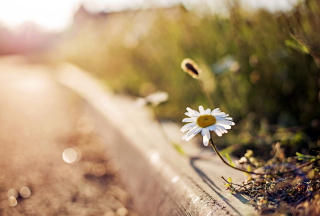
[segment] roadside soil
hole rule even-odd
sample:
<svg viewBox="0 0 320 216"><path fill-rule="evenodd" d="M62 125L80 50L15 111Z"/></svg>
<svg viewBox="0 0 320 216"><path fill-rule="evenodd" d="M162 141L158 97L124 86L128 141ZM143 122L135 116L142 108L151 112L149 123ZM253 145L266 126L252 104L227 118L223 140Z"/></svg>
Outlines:
<svg viewBox="0 0 320 216"><path fill-rule="evenodd" d="M116 161L110 157L101 137L95 133L95 126L83 108L81 100L71 92L53 81L47 69L37 66L6 65L0 64L0 202L0 215L6 216L17 215L70 215L85 216L94 215L113 216L138 215L134 212L130 195L121 182Z"/></svg>

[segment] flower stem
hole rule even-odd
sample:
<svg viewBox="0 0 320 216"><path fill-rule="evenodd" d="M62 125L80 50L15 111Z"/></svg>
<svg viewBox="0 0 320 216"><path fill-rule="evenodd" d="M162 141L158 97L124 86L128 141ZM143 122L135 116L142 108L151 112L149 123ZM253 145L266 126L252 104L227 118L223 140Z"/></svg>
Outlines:
<svg viewBox="0 0 320 216"><path fill-rule="evenodd" d="M206 99L208 104L212 107L214 107L214 105L210 97L208 92L206 91L205 91L202 81L199 79L197 79L202 92Z"/></svg>
<svg viewBox="0 0 320 216"><path fill-rule="evenodd" d="M297 170L302 168L303 167L311 164L315 162L320 160L320 158L317 159L301 165L293 169L291 169L287 171L283 172L279 172L263 173L258 173L249 171L236 167L235 167L230 164L222 157L214 143L211 137L210 139L210 143L213 148L219 157L222 161L224 163L228 166L239 171L241 171L249 174L260 175L281 175L286 173L293 172Z"/></svg>
<svg viewBox="0 0 320 216"><path fill-rule="evenodd" d="M162 135L166 141L167 142L171 144L178 153L182 155L186 155L185 151L183 149L180 145L176 143L171 140L166 132L162 123L158 114L155 106L151 106L153 110L155 117L159 126L160 130L162 134Z"/></svg>
<svg viewBox="0 0 320 216"><path fill-rule="evenodd" d="M152 106L151 104L151 106L153 110L153 112L158 124L159 124L160 127L159 127L162 134L164 138L167 142L171 143L171 140L165 131L164 128L163 124L162 124L159 116L155 107L156 106Z"/></svg>

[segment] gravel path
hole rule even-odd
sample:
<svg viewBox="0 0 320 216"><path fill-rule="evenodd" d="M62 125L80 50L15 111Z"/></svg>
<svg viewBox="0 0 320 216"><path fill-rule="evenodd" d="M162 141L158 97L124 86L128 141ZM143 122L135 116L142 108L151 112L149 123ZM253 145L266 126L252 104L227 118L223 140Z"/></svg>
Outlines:
<svg viewBox="0 0 320 216"><path fill-rule="evenodd" d="M22 63L12 64L0 62L0 181L0 215L75 215L79 216L98 215L111 216L138 215L134 212L130 196L120 182L118 174L116 161L109 157L101 139L95 132L95 127L90 118L82 108L80 99L71 92L54 82L50 75L49 69L44 67L26 65Z"/></svg>

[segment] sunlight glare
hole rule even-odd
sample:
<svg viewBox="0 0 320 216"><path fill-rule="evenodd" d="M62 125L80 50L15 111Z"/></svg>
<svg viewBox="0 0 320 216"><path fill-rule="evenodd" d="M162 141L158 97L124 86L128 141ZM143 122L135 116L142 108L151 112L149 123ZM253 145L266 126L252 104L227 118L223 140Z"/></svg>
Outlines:
<svg viewBox="0 0 320 216"><path fill-rule="evenodd" d="M28 22L32 22L44 29L50 31L59 31L65 28L71 24L73 12L79 7L79 0L56 0L52 1L48 0L0 0L0 23L11 29L16 29L22 24Z"/></svg>

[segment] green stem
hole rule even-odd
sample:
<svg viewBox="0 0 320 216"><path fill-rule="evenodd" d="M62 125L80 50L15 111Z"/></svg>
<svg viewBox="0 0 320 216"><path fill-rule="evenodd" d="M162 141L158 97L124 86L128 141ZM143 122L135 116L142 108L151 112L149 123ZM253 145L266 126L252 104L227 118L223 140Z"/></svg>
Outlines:
<svg viewBox="0 0 320 216"><path fill-rule="evenodd" d="M197 79L202 92L204 95L206 99L208 104L212 107L214 107L213 103L207 91L205 91L202 81L199 79Z"/></svg>
<svg viewBox="0 0 320 216"><path fill-rule="evenodd" d="M154 114L158 123L160 127L159 127L162 134L164 138L168 143L172 143L171 139L169 137L166 132L165 133L164 127L160 120L160 118L156 110L155 106L151 105L151 106L153 109Z"/></svg>
<svg viewBox="0 0 320 216"><path fill-rule="evenodd" d="M210 139L210 143L213 148L219 157L222 161L224 163L228 166L239 171L241 171L249 174L260 175L281 175L286 173L293 172L297 170L302 168L303 167L311 164L319 160L320 160L320 158L317 159L301 165L295 168L284 172L272 173L258 173L249 171L236 167L233 166L226 161L221 155L215 145L211 137Z"/></svg>
<svg viewBox="0 0 320 216"><path fill-rule="evenodd" d="M178 144L172 141L166 132L164 128L164 125L161 123L160 118L158 114L155 106L152 106L154 114L157 120L157 122L159 125L159 127L163 137L164 137L165 141L169 143L173 146L176 151L182 155L186 155L186 154L182 147Z"/></svg>

